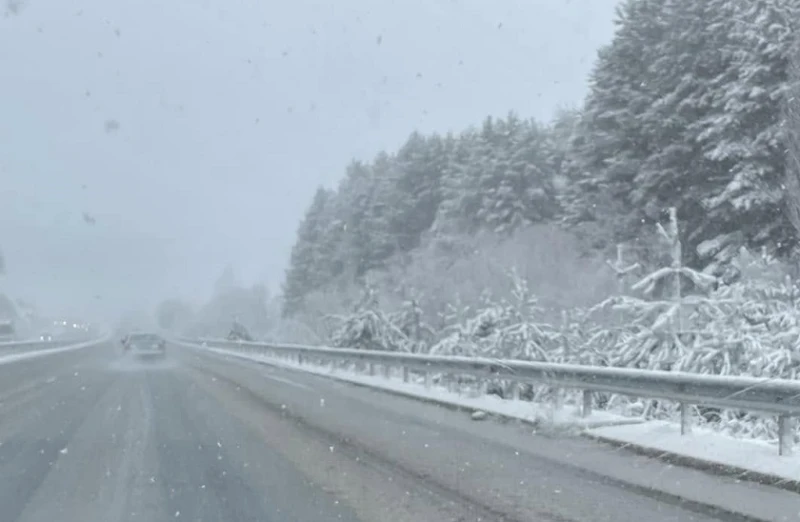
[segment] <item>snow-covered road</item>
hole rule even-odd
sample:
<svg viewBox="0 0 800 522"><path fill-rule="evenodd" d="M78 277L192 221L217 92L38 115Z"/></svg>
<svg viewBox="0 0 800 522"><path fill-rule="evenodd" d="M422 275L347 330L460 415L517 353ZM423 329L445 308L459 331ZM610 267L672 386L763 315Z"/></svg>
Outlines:
<svg viewBox="0 0 800 522"><path fill-rule="evenodd" d="M800 497L794 493L682 469L562 433L535 433L523 425L473 421L463 413L317 376L207 353L173 349L165 362L142 364L122 359L114 346L106 345L0 365L0 519L11 522L159 521L436 521L465 520L550 521L677 521L736 520L731 514L708 507L715 504L767 520L799 520Z"/></svg>

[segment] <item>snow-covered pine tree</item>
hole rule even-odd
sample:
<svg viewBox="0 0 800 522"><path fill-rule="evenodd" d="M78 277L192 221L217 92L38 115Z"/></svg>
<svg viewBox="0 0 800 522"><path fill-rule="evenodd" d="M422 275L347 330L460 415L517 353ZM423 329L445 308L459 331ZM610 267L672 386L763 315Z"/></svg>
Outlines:
<svg viewBox="0 0 800 522"><path fill-rule="evenodd" d="M666 30L664 0L627 0L618 8L615 23L617 28L611 44L600 50L596 64L590 78L590 91L583 108L577 134L573 141L573 176L571 185L563 195L567 223L576 228L588 224L591 230L611 231L609 239L614 242L635 237L642 225L627 217L636 215L636 208L630 198L634 179L653 150L652 138L656 130L645 127L646 122L642 116L657 100L657 86L651 82L653 64L657 62L661 54L661 46ZM607 246L608 241L597 241L597 246ZM593 234L601 239L607 234Z"/></svg>
<svg viewBox="0 0 800 522"><path fill-rule="evenodd" d="M692 346L700 325L693 322L694 312L698 307L709 303L707 295L716 283L716 279L681 263L680 240L675 209L669 213L673 219L668 230L659 225L658 233L673 251L673 261L671 265L659 268L644 277L631 287L643 297L627 296L615 296L598 305L595 309L610 308L618 310L632 318L628 326L618 338L616 346L609 347L614 351L606 356L609 365L645 369L686 370L685 359L691 356ZM664 297L654 295L655 291L665 279L673 291ZM694 288L694 292L689 295L682 295L685 287Z"/></svg>
<svg viewBox="0 0 800 522"><path fill-rule="evenodd" d="M366 199L363 203L365 207L363 216L365 221L362 225L363 233L369 237L369 260L366 270L382 267L388 259L400 250L401 239L393 228L393 223L400 210L398 203L404 196L398 192L396 179L399 174L397 159L381 151L374 159L370 168L371 173Z"/></svg>
<svg viewBox="0 0 800 522"><path fill-rule="evenodd" d="M283 287L283 315L290 316L302 308L303 297L316 286L324 283L327 276L322 265L323 259L318 255L318 250L322 244L327 226L325 211L333 196L332 192L320 187L316 192L313 200L303 220L298 228L297 237L291 253L289 265Z"/></svg>
<svg viewBox="0 0 800 522"><path fill-rule="evenodd" d="M339 188L335 206L335 214L340 224L340 235L335 259L343 268L341 276L345 282L356 281L365 275L369 270L383 266L383 262L392 251L393 240L389 232L389 209L393 197L391 181L383 171L377 175L373 166L362 162L354 161L347 168L346 175ZM380 159L381 167L389 159Z"/></svg>
<svg viewBox="0 0 800 522"><path fill-rule="evenodd" d="M708 97L709 113L695 124L704 158L716 165L721 182L716 184L704 203L720 239L711 234L702 234L722 246L732 242L730 253L736 254L742 244L755 249L765 245L786 254L794 245L794 235L784 210L784 187L786 163L786 143L785 104L789 86L789 60L796 35L800 3L796 0L740 0L735 3L735 14L725 23L729 38L735 47L726 68L710 85L714 96ZM722 251L717 251L715 262L723 264L729 260Z"/></svg>
<svg viewBox="0 0 800 522"><path fill-rule="evenodd" d="M399 250L405 252L419 246L421 235L430 228L435 218L442 199L442 178L448 156L448 148L453 145L452 140L446 140L436 135L427 138L414 131L398 152L395 162L394 208L389 231L396 239Z"/></svg>
<svg viewBox="0 0 800 522"><path fill-rule="evenodd" d="M580 111L576 109L559 109L546 129L547 135L547 163L558 178L554 185L562 186L570 180L571 172L568 164L573 141L578 134L581 115Z"/></svg>
<svg viewBox="0 0 800 522"><path fill-rule="evenodd" d="M784 108L784 118L786 129L786 141L785 198L787 217L794 229L794 237L800 237L800 37L797 31L788 56L788 86L786 91ZM795 246L794 256L798 256L798 250Z"/></svg>
<svg viewBox="0 0 800 522"><path fill-rule="evenodd" d="M472 189L478 192L481 202L476 216L481 227L499 233L506 233L525 223L525 213L523 177L513 169L511 156L514 142L522 131L523 124L516 115L510 113L507 119L486 120L481 135L483 148L481 157L476 158L476 163L480 165L478 175L474 180L475 184Z"/></svg>
<svg viewBox="0 0 800 522"><path fill-rule="evenodd" d="M523 127L511 140L510 171L506 173L503 184L511 188L523 209L522 222L525 225L552 221L558 214L558 200L555 187L558 166L556 165L558 152L553 150L556 145L553 141L552 130L533 120L524 121Z"/></svg>
<svg viewBox="0 0 800 522"><path fill-rule="evenodd" d="M552 182L557 212L557 221L562 224L566 223L568 215L566 205L570 204L569 194L572 187L578 180L575 167L575 162L571 156L573 145L579 135L580 111L576 109L563 109L558 111L546 130L547 134L547 164L553 174Z"/></svg>
<svg viewBox="0 0 800 522"><path fill-rule="evenodd" d="M477 172L477 166L474 162L474 152L478 147L479 137L473 130L468 130L456 137L448 150L443 167L441 183L441 201L431 230L437 238L445 239L449 236L466 232L474 231L475 227L474 217L477 213L480 202L479 194L473 188L473 179Z"/></svg>
<svg viewBox="0 0 800 522"><path fill-rule="evenodd" d="M481 133L483 147L481 156L475 159L480 166L474 189L480 195L480 205L476 213L481 227L502 234L508 234L522 226L553 219L557 211L557 201L554 188L554 168L550 162L549 137L546 129L534 121L521 121L513 112L505 120L487 120Z"/></svg>
<svg viewBox="0 0 800 522"><path fill-rule="evenodd" d="M651 67L646 81L652 85L653 102L641 116L641 122L649 137L651 150L634 178L630 198L639 214L632 217L639 222L654 223L662 219L662 209L675 206L682 219L684 254L692 264L696 261L695 248L699 241L715 234L723 224L707 212L702 202L727 182L725 177L730 165L704 157L696 145L701 131L699 122L725 116L723 109L715 107L713 101L721 86L714 83L730 68L730 63L740 46L730 35L735 12L730 0L711 0L700 2L689 0L670 0L663 3L662 17L665 29L657 46L658 56Z"/></svg>
<svg viewBox="0 0 800 522"><path fill-rule="evenodd" d="M733 261L738 277L736 281L721 285L710 296L708 303L697 309L697 320L703 324L702 334L695 344L691 359L684 360L684 366L691 371L716 375L738 375L767 378L796 379L800 376L800 311L800 292L787 276L787 267L763 250L760 255L753 255L743 248ZM704 408L702 414L712 427L739 436L776 440L778 429L775 419L745 412ZM800 430L795 437L800 438Z"/></svg>
<svg viewBox="0 0 800 522"><path fill-rule="evenodd" d="M492 206L495 200L495 193L499 188L496 183L500 173L508 166L507 148L503 146L507 143L507 127L501 118L486 117L470 148L470 153L462 175L464 181L462 188L466 194L461 203L471 203L470 207L463 206L460 210L461 218L467 225L467 231L474 232L491 227L494 216Z"/></svg>
<svg viewBox="0 0 800 522"><path fill-rule="evenodd" d="M633 241L642 229L663 219L662 209L675 206L684 219L683 236L685 260L694 266L723 262L742 245L765 245L785 252L793 240L782 209L784 154L780 115L787 83L787 61L797 0L668 0L664 1L630 0L620 8L619 28L611 45L600 53L575 144L575 180L563 197L569 222L598 222L613 230L612 240ZM702 243L704 259L696 251Z"/></svg>

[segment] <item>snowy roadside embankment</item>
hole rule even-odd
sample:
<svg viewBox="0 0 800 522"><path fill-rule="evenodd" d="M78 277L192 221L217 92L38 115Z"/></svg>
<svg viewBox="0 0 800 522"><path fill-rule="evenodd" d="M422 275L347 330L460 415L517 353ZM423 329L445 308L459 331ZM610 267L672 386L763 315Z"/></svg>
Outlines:
<svg viewBox="0 0 800 522"><path fill-rule="evenodd" d="M719 468L729 471L737 475L750 474L758 480L765 476L769 482L785 482L800 483L800 455L786 456L778 456L774 445L764 441L740 439L707 429L696 428L689 434L681 435L679 424L663 421L649 421L642 424L599 427L586 431L590 437L624 447L629 446L640 452L673 461L677 464L686 462L696 467ZM683 457L669 459L669 456Z"/></svg>
<svg viewBox="0 0 800 522"><path fill-rule="evenodd" d="M591 308L563 310L560 323L550 320L525 280L512 272L510 296L496 299L488 295L479 306L464 307L446 316L444 327L431 328L414 302L396 312L387 312L372 304L340 318L326 344L343 348L459 356L605 367L683 372L701 375L793 380L800 378L800 287L784 276L781 264L767 255L755 256L743 250L734 263L739 277L724 281L676 262L645 275L622 295L613 296ZM779 430L777 418L752 412L702 406L691 407L692 423L738 438L777 443ZM596 409L629 417L668 421L680 415L678 402L598 392L594 405ZM524 390L525 398L534 402L556 401L556 391L546 386L529 386ZM566 393L562 402L577 404L580 399L574 394ZM680 279L687 292L671 292ZM800 444L800 423L796 423L794 442Z"/></svg>
<svg viewBox="0 0 800 522"><path fill-rule="evenodd" d="M586 436L682 465L723 472L794 489L800 485L800 456L778 456L775 445L769 442L738 438L700 427L695 427L692 433L681 436L679 423L659 420L645 420L640 417L628 417L608 411L594 410L589 417L582 418L577 407L568 404L556 411L551 404L501 398L493 395L479 395L478 389L454 389L436 385L426 388L422 382L404 382L400 375L378 376L364 375L348 369L336 369L296 363L259 354L245 354L225 349L205 347L205 350L218 354L314 374L442 405L446 407L484 413L472 416L477 420L490 416L514 419L537 426L574 430Z"/></svg>

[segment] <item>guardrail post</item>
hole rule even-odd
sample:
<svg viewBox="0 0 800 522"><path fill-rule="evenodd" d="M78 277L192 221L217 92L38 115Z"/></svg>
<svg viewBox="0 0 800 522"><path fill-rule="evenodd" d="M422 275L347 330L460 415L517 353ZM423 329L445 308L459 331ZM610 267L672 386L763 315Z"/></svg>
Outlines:
<svg viewBox="0 0 800 522"><path fill-rule="evenodd" d="M563 390L557 387L554 391L554 397L553 406L554 414L558 413L562 409L563 405Z"/></svg>
<svg viewBox="0 0 800 522"><path fill-rule="evenodd" d="M592 415L592 402L593 396L591 390L583 390L582 395L582 406L581 415L584 419Z"/></svg>
<svg viewBox="0 0 800 522"><path fill-rule="evenodd" d="M384 364L383 367L383 375L386 380L390 379L391 368L388 364Z"/></svg>
<svg viewBox="0 0 800 522"><path fill-rule="evenodd" d="M681 424L681 435L690 434L692 430L691 415L691 406L685 402L680 402Z"/></svg>
<svg viewBox="0 0 800 522"><path fill-rule="evenodd" d="M360 373L366 371L375 376L380 365L384 374L391 377L392 366L400 366L404 382L410 382L412 372L423 377L425 390L432 390L434 376L438 388L447 388L460 394L471 392L476 382L481 385L494 381L515 383L512 389L504 388L501 396L506 397L509 390L516 399L522 394L527 403L529 386L548 386L558 389L553 403L557 403L563 386L588 386L592 389L582 389L581 417L587 418L593 414L593 393L622 393L655 400L664 400L680 406L681 435L691 433L694 404L726 404L729 409L748 411L767 411L778 417L779 455L791 455L794 449L798 421L797 400L800 395L800 384L796 381L778 379L770 381L770 387L762 387L759 394L741 393L757 386L762 386L763 380L750 377L723 378L703 375L671 374L668 380L662 373L611 367L581 366L508 360L500 361L475 360L468 364L461 358L435 357L424 354L396 354L391 356L375 351L337 350L322 346L287 346L269 343L246 343L224 340L200 339L184 345L201 349L240 353L258 353L278 359L296 360L299 367L308 369L311 365L320 364L333 371L354 368ZM20 348L17 343L0 343L0 351ZM620 386L619 381L636 382L636 386ZM23 343L22 348L39 345L35 343Z"/></svg>
<svg viewBox="0 0 800 522"><path fill-rule="evenodd" d="M788 456L793 454L794 430L794 418L787 415L780 415L778 418L779 455L782 456Z"/></svg>

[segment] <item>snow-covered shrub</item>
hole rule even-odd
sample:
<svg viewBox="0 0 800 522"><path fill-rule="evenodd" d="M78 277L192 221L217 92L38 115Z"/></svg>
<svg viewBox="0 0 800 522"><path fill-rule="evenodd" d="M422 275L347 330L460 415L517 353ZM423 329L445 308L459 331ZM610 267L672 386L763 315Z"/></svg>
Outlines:
<svg viewBox="0 0 800 522"><path fill-rule="evenodd" d="M399 310L391 314L390 321L394 325L405 335L408 349L411 353L427 352L430 345L436 337L436 332L425 321L424 314L420 306L418 299L412 298L402 302Z"/></svg>
<svg viewBox="0 0 800 522"><path fill-rule="evenodd" d="M383 297L391 301L393 296L399 295L401 300L406 300L403 288L422 290L417 297L424 320L438 330L449 326L439 321L457 295L462 304L474 307L484 305L484 297L488 292L496 300L506 299L513 300L512 288L508 283L508 272L514 269L537 297L544 316L549 321L559 321L561 310L579 306L591 306L615 289L615 277L601 258L583 255L577 240L569 233L551 225L535 225L518 230L510 236L501 236L490 233L479 233L474 236L440 237L428 237L420 248L401 258L387 270L373 274L375 283Z"/></svg>
<svg viewBox="0 0 800 522"><path fill-rule="evenodd" d="M765 254L755 256L743 250L733 264L740 275L737 281L728 285L722 285L711 294L717 307L702 306L697 312L705 321L703 331L695 344L692 367L701 373L720 375L735 375L782 379L797 379L800 374L800 292L786 276L786 270L777 260ZM715 427L734 435L772 439L777 438L777 424L774 418L727 410L709 410L704 417Z"/></svg>
<svg viewBox="0 0 800 522"><path fill-rule="evenodd" d="M544 361L564 361L564 340L561 332L542 318L542 309L528 288L527 281L513 270L507 276L510 286L510 298L497 300L485 293L481 305L473 310L469 307L451 307L446 315L449 324L443 331L443 336L431 349L432 354L470 356L504 359ZM506 397L512 383L501 380L492 380L486 384L490 393ZM523 395L530 400L541 399L552 391L544 387L525 387Z"/></svg>
<svg viewBox="0 0 800 522"><path fill-rule="evenodd" d="M477 307L477 312L471 313L470 307L464 307L460 309L452 307L446 315L457 320L443 328L440 340L431 347L430 353L436 355L450 355L484 357L490 357L494 338L498 329L504 321L503 312L500 306L492 302L487 298L481 306Z"/></svg>
<svg viewBox="0 0 800 522"><path fill-rule="evenodd" d="M287 342L297 344L322 345L326 344L329 340L327 335L321 336L319 330L313 328L306 322L297 318L284 318L277 322L276 326L268 335L266 339L269 342Z"/></svg>
<svg viewBox="0 0 800 522"><path fill-rule="evenodd" d="M431 349L431 354L466 355L495 358L523 360L552 361L556 355L561 344L561 333L549 323L541 319L542 311L537 300L531 293L525 280L512 270L509 276L511 283L510 299L495 300L488 296L484 296L482 305L470 314L468 309L463 309L453 314L458 320L445 328L443 337Z"/></svg>
<svg viewBox="0 0 800 522"><path fill-rule="evenodd" d="M739 280L729 285L722 285L711 293L710 299L696 310L695 315L703 324L703 328L696 341L693 359L698 362L692 368L701 373L796 379L800 368L800 294L793 283L786 278L780 264L774 259L765 255L756 257L743 250L734 262L742 275Z"/></svg>
<svg viewBox="0 0 800 522"><path fill-rule="evenodd" d="M371 350L400 351L410 352L416 349L415 342L394 323L392 315L387 313L380 309L377 293L374 288L367 286L364 291L361 301L355 308L354 313L344 316L332 317L340 322L331 336L332 344L337 347Z"/></svg>
<svg viewBox="0 0 800 522"><path fill-rule="evenodd" d="M613 349L618 343L623 331L619 328L608 327L608 322L604 321L599 322L594 319L593 310L579 308L563 312L562 327L563 340L562 345L563 355L559 362L600 366L612 366L609 354L613 353Z"/></svg>
<svg viewBox="0 0 800 522"><path fill-rule="evenodd" d="M411 344L403 332L392 323L390 319L384 312L374 309L362 309L351 315L342 318L341 326L332 334L332 344L337 347L371 350L400 351L411 351Z"/></svg>
<svg viewBox="0 0 800 522"><path fill-rule="evenodd" d="M743 375L770 378L797 379L800 368L800 292L786 280L786 268L770 256L742 252L718 278L662 259L669 266L655 267L631 287L626 295L615 295L587 308L545 306L538 291L554 292L544 284L532 284L530 275L497 255L501 243L494 243L491 252L471 248L477 244L463 239L453 249L454 255L412 258L404 271L370 275L367 290L359 299L352 288L337 306L342 307L346 301L352 313L322 314L320 306L317 321L330 324L328 342L343 347L507 359L556 362L717 375ZM734 435L774 439L778 430L773 418L698 406L697 411L706 424ZM652 418L671 418L679 413L674 402L597 393L596 407ZM526 386L522 395L531 400L552 400L554 391L542 386ZM485 383L490 392L506 397L512 383L496 380ZM434 376L435 382L466 382L457 376ZM568 403L580 400L574 393L561 397ZM610 282L615 273L605 266ZM520 251L531 253L537 245ZM535 263L524 266L533 272ZM682 281L679 293L676 278ZM545 268L550 275L558 272Z"/></svg>
<svg viewBox="0 0 800 522"><path fill-rule="evenodd" d="M796 379L800 373L800 292L787 280L785 268L776 260L764 254L757 256L743 250L734 261L732 268L738 276L727 284L685 267L680 269L681 275L691 282L694 292L679 299L646 299L658 278L674 277L675 269L658 269L633 286L641 290L644 297L619 296L610 298L597 307L624 311L632 320L622 328L596 328L594 336L606 341L598 354L609 366L686 372L713 375L729 375L789 379ZM777 424L773 417L713 408L697 408L703 420L710 426L735 435L771 439L777 437ZM633 415L642 415L652 418L667 418L677 414L677 403L613 395L606 406Z"/></svg>

